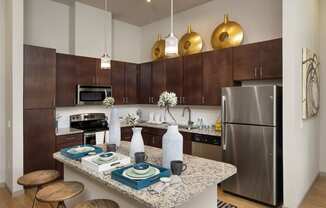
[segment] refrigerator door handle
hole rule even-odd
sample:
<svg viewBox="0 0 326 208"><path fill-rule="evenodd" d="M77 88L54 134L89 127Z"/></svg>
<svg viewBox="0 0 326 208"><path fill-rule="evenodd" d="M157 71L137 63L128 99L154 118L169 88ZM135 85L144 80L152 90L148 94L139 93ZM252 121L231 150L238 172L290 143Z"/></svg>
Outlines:
<svg viewBox="0 0 326 208"><path fill-rule="evenodd" d="M225 127L226 127L225 123L226 119L226 96L222 96L222 138L223 150L226 150L227 146L227 140L225 131L226 131Z"/></svg>

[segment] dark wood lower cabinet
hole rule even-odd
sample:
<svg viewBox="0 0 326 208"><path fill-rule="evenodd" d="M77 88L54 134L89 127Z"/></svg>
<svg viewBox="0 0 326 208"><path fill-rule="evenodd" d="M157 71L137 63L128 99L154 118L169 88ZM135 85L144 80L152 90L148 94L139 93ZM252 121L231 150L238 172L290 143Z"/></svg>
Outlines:
<svg viewBox="0 0 326 208"><path fill-rule="evenodd" d="M55 150L56 152L61 150L61 149L78 145L81 145L83 142L83 134L79 133L81 134L75 134L59 136L56 136L55 143ZM64 168L62 163L57 161L55 161L55 169L60 172L61 178L63 178L64 174Z"/></svg>
<svg viewBox="0 0 326 208"><path fill-rule="evenodd" d="M35 110L24 110L24 174L34 171L39 170L55 169L55 162L53 158L53 154L55 151L55 110L51 109L40 109Z"/></svg>

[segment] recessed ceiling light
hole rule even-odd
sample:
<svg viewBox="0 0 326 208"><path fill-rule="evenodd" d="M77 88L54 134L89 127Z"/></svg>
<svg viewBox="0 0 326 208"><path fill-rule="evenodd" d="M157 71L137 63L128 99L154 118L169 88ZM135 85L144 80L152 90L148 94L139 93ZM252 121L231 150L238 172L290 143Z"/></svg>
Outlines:
<svg viewBox="0 0 326 208"><path fill-rule="evenodd" d="M146 3L151 3L151 0L145 0L148 2Z"/></svg>

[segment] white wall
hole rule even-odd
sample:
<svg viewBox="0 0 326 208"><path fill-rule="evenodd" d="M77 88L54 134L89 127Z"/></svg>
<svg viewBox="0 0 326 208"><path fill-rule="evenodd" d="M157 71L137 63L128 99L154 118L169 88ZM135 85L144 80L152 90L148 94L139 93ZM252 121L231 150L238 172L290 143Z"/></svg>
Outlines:
<svg viewBox="0 0 326 208"><path fill-rule="evenodd" d="M284 205L290 208L298 207L319 172L319 117L305 121L300 120L302 116L301 93L302 48L306 47L312 49L318 53L319 49L319 0L283 0L283 54L283 97L284 99L283 104L284 108L283 121L283 132L284 174Z"/></svg>
<svg viewBox="0 0 326 208"><path fill-rule="evenodd" d="M326 43L325 39L326 35L326 2L325 0L321 0L320 3L320 33L320 71L321 81L320 79L321 87L321 99L320 120L320 166L321 172L326 172L326 130L325 126L326 122L326 108L325 110L326 102L326 93L325 95L326 89Z"/></svg>
<svg viewBox="0 0 326 208"><path fill-rule="evenodd" d="M25 0L24 8L25 12L24 17L25 20L24 25L24 40L26 44L34 45L57 49L58 52L65 53L70 53L70 18L70 6L66 4L60 3L50 0Z"/></svg>
<svg viewBox="0 0 326 208"><path fill-rule="evenodd" d="M113 18L113 54L114 60L127 61L136 63L140 63L141 61L142 39L142 32L141 28L121 21L115 20Z"/></svg>
<svg viewBox="0 0 326 208"><path fill-rule="evenodd" d="M104 54L105 48L105 41L107 41L109 53L112 55L112 20L112 16L109 12L77 2L75 4L75 34L75 49L74 54L82 56L93 57L99 57ZM104 35L106 30L107 36ZM103 26L106 25L106 27Z"/></svg>
<svg viewBox="0 0 326 208"><path fill-rule="evenodd" d="M1 47L0 50L0 113L1 111L0 120L0 183L3 183L5 180L5 140L6 122L5 111L6 113L5 104L5 89L6 85L5 76L5 47ZM5 45L5 4L4 0L1 0L0 3L0 45L3 46Z"/></svg>
<svg viewBox="0 0 326 208"><path fill-rule="evenodd" d="M6 38L5 45L5 67L6 71L5 75L6 79L6 106L5 113L6 121L9 125L6 131L5 149L6 167L5 182L10 191L15 192L23 188L16 183L18 178L23 174L23 38L24 34L23 21L23 12L24 0L5 0L6 5L5 6L6 20L5 18L6 29L5 34Z"/></svg>
<svg viewBox="0 0 326 208"><path fill-rule="evenodd" d="M245 35L244 43L248 43L261 41L281 37L282 35L282 0L246 0L245 2L242 0L230 0L226 1L214 0L205 4L175 15L174 23L176 36L180 39L185 32L188 24L191 24L194 31L198 32L203 38L205 45L204 50L212 49L210 41L211 35L217 25L223 22L224 13L230 14L230 19L239 22L244 29ZM161 33L163 38L170 33L170 19L167 18L143 27L143 39L142 60L147 61L151 60L151 49L157 38L157 33Z"/></svg>
<svg viewBox="0 0 326 208"><path fill-rule="evenodd" d="M141 28L119 21L112 21L111 13L77 2L66 0L25 0L25 15L24 42L28 44L58 49L56 52L73 54L98 58L103 54L105 45L104 24L104 20L109 21L108 26L108 35L109 51L112 55L113 59L139 63L140 62Z"/></svg>

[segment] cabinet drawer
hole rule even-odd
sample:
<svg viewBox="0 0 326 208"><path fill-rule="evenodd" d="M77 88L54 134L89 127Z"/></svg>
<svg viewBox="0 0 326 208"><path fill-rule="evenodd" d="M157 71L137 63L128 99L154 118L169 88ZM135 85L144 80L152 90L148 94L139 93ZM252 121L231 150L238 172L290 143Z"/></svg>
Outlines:
<svg viewBox="0 0 326 208"><path fill-rule="evenodd" d="M56 139L56 146L60 146L73 145L78 145L83 143L83 134L70 134L72 135L57 136Z"/></svg>

